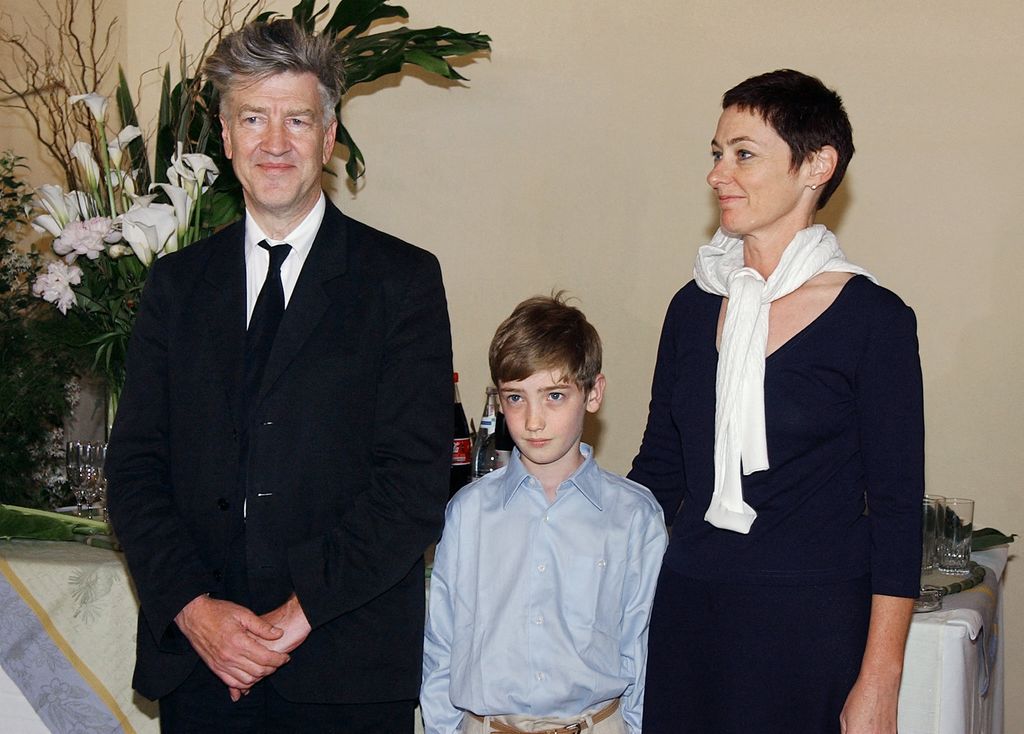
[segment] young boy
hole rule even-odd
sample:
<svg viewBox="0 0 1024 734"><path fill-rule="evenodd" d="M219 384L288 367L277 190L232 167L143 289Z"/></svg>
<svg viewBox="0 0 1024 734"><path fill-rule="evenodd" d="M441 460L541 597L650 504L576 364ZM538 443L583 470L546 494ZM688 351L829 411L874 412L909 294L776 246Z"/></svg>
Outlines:
<svg viewBox="0 0 1024 734"><path fill-rule="evenodd" d="M421 703L426 734L544 732L602 734L640 734L650 608L667 536L660 506L646 488L596 466L590 446L580 444L585 414L598 411L605 389L599 336L580 311L565 304L560 295L524 300L499 327L489 349L490 375L497 386L506 423L516 448L507 466L460 490L449 504L431 580Z"/></svg>

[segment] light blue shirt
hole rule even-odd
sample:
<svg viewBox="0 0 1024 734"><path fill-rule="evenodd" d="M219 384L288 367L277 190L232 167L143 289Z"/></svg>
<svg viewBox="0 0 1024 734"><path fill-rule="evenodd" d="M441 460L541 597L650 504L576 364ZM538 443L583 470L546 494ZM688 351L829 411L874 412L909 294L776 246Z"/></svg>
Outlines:
<svg viewBox="0 0 1024 734"><path fill-rule="evenodd" d="M423 683L420 700L426 734L455 734L466 710L481 715L574 716L621 695L623 716L631 734L640 734L650 611L667 537L661 508L647 488L597 467L590 447L582 444L584 463L558 489L555 501L549 505L540 482L528 473L515 450L507 466L461 489L448 505L443 536L438 546L431 578L425 642Z"/></svg>

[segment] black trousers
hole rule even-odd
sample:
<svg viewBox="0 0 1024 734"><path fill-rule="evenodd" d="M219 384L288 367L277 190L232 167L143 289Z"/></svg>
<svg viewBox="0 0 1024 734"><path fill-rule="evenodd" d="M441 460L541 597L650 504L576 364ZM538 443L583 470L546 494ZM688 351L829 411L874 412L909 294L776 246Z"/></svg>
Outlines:
<svg viewBox="0 0 1024 734"><path fill-rule="evenodd" d="M413 734L415 700L360 704L318 704L290 702L281 697L267 679L260 681L239 702L232 702L226 685L200 660L192 674L176 689L159 701L161 731L167 734L288 734Z"/></svg>

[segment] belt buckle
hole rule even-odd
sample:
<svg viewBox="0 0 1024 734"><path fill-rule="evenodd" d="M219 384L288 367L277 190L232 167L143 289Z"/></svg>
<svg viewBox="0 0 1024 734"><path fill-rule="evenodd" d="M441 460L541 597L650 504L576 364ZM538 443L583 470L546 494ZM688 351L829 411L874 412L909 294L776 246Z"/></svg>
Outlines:
<svg viewBox="0 0 1024 734"><path fill-rule="evenodd" d="M584 722L577 722L562 728L566 734L578 734L584 730L585 726Z"/></svg>

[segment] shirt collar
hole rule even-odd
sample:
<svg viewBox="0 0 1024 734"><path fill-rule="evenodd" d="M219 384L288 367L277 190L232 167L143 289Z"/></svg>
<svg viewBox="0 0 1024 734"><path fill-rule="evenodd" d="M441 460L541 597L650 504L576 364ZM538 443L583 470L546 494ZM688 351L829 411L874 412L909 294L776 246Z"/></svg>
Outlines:
<svg viewBox="0 0 1024 734"><path fill-rule="evenodd" d="M600 470L593 457L593 448L585 443L580 443L580 451L584 458L583 463L561 484L559 489L576 488L598 511L603 511L601 492L601 483L591 476ZM512 453L502 481L503 501L502 508L507 507L522 485L532 478L520 458L520 452L517 447Z"/></svg>
<svg viewBox="0 0 1024 734"><path fill-rule="evenodd" d="M319 198L305 218L283 239L277 240L268 237L247 210L245 217L245 243L247 255L255 249L260 241L266 240L271 245L286 243L292 247L292 251L300 256L294 260L304 261L318 232L326 211L326 198L322 191Z"/></svg>

